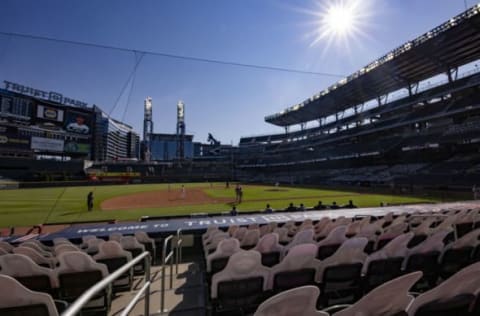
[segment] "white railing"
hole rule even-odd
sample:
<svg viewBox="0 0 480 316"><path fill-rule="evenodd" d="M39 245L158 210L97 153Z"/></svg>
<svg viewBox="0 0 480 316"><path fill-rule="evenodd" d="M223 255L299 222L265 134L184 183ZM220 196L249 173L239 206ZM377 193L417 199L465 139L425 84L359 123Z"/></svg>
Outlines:
<svg viewBox="0 0 480 316"><path fill-rule="evenodd" d="M123 311L121 315L124 316L129 314L136 304L141 298L142 294L145 293L145 301L144 314L149 316L150 290L150 268L151 256L149 252L145 251L124 265L89 289L70 305L68 309L61 316L72 316L77 315L86 304L98 293L103 290L111 284L118 278L124 274L134 266L143 260L145 263L145 284L133 299Z"/></svg>
<svg viewBox="0 0 480 316"><path fill-rule="evenodd" d="M162 277L161 281L160 306L160 311L162 314L168 312L165 308L165 285L166 269L166 265L169 264L170 266L170 288L173 288L173 266L174 250L172 247L172 243L173 235L169 235L164 241L162 252ZM167 248L170 243L170 250L167 255Z"/></svg>

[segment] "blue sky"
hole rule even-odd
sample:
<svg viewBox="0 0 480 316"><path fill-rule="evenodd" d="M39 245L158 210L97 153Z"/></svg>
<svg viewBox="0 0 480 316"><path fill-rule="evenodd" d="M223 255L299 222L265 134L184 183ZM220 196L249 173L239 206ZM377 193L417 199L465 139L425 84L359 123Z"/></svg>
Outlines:
<svg viewBox="0 0 480 316"><path fill-rule="evenodd" d="M20 33L136 49L256 64L348 75L403 43L418 36L464 10L464 0L362 0L366 8L361 27L363 34L345 41L336 41L328 45L326 38L312 45L317 18L313 13L328 4L345 0L307 0L303 1L271 0L195 0L136 1L112 0L106 1L2 0L2 17L0 21L0 31ZM134 86L127 106L128 88L110 115L131 125L142 135L143 101L147 96L152 96L155 132L170 133L175 132L177 100L185 101L187 132L195 135L195 141L205 142L209 132L223 142L237 144L240 137L275 132L283 132L281 128L265 123L264 117L304 100L335 82L337 78L259 70L165 58L145 55L137 69ZM76 99L98 105L107 112L111 111L135 63L135 57L133 53L11 37L0 34L0 80L7 80L50 91L56 91ZM470 7L477 1L466 1Z"/></svg>

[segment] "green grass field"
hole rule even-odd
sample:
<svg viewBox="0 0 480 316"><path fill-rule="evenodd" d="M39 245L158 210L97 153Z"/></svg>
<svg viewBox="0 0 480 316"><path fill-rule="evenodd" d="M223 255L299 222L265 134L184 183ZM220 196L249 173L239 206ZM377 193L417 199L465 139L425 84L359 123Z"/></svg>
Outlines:
<svg viewBox="0 0 480 316"><path fill-rule="evenodd" d="M135 220L144 215L155 216L188 214L196 212L214 212L227 211L231 209L231 204L224 202L205 204L153 208L112 210L106 211L101 209L100 205L102 201L118 196L150 191L167 190L167 184L140 184L138 185L125 185L86 187L73 187L30 189L6 190L0 191L0 227L21 226L29 226L42 223L59 223L114 219L121 220ZM277 192L273 186L245 186L243 187L244 195L244 202L237 206L239 211L262 210L267 202L275 209L284 209L291 201L296 205L303 203L307 206L314 206L320 199L325 204L330 204L335 201L339 204L346 204L351 198L358 207L378 206L382 202L390 204L399 204L433 202L439 201L437 197L425 196L413 196L357 193L352 191L343 191L308 188L280 187ZM227 190L221 182L212 186L205 183L186 183L187 193L190 188L200 188L213 199L218 198L227 198L234 199L234 186ZM93 212L87 212L86 205L86 196L90 190L94 190L95 200ZM171 184L172 188L179 188L180 184Z"/></svg>

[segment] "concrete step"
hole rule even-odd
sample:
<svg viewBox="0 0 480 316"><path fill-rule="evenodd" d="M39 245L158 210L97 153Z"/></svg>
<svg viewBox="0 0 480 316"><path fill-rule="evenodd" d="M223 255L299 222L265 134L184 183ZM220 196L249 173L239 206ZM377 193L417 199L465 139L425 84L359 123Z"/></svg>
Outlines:
<svg viewBox="0 0 480 316"><path fill-rule="evenodd" d="M205 315L205 306L206 290L203 278L203 274L197 263L185 263L178 266L178 274L176 274L176 266L173 270L173 287L170 289L170 268L166 269L165 288L165 298L164 313L160 310L161 306L161 267L152 267L151 274L152 280L150 302L150 315L175 315L179 316L188 315ZM135 278L132 288L133 291L117 293L112 303L112 307L109 316L118 316L129 303L137 293L144 283L144 277L140 276ZM138 316L144 314L144 299L143 296L129 315Z"/></svg>

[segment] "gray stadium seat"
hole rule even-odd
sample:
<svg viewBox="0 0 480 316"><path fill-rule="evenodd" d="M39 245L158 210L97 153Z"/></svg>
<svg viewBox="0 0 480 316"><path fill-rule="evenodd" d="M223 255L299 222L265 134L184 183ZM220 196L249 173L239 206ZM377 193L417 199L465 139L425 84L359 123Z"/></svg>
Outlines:
<svg viewBox="0 0 480 316"><path fill-rule="evenodd" d="M310 316L327 316L330 314L316 310L316 303L320 292L317 286L302 286L278 294L268 299L260 305L254 315L255 316L291 316L295 315Z"/></svg>
<svg viewBox="0 0 480 316"><path fill-rule="evenodd" d="M106 265L96 262L87 254L80 252L65 252L58 257L59 263L60 264L56 271L59 282L59 298L68 302L72 302L82 295L85 291L108 275L108 270ZM84 308L84 310L106 312L109 310L111 301L111 287L108 287L92 299Z"/></svg>
<svg viewBox="0 0 480 316"><path fill-rule="evenodd" d="M101 244L99 248L99 252L93 256L93 259L100 263L106 264L109 273L112 273L127 263L132 260L132 254L129 252L124 250L121 245L116 241L112 240ZM113 282L113 290L116 291L123 290L130 291L133 280L133 267L130 270L121 276Z"/></svg>
<svg viewBox="0 0 480 316"><path fill-rule="evenodd" d="M31 291L24 286L12 277L5 275L0 275L0 288L9 290L2 290L2 294L0 297L0 315L17 316L59 316L53 300L49 294Z"/></svg>
<svg viewBox="0 0 480 316"><path fill-rule="evenodd" d="M0 261L1 273L12 277L31 290L48 293L52 295L56 295L56 288L58 288L58 280L54 270L37 265L33 260L26 256L21 254L8 254L0 257Z"/></svg>

